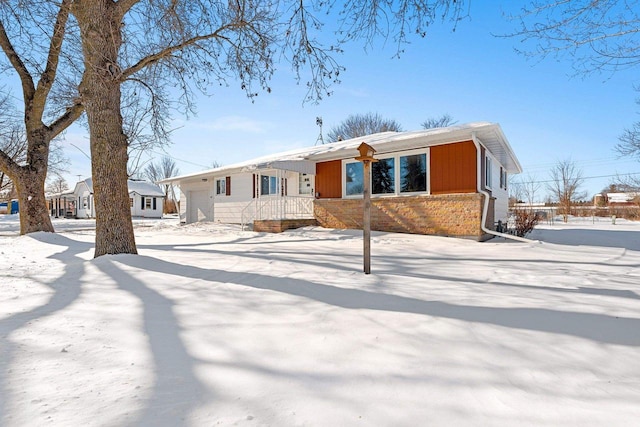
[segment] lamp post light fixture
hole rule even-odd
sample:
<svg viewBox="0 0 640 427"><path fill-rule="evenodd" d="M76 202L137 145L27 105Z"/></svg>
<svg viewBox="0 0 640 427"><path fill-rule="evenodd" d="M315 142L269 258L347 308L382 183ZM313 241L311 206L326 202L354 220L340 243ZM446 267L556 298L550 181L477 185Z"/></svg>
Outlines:
<svg viewBox="0 0 640 427"><path fill-rule="evenodd" d="M360 155L354 159L363 162L363 211L363 231L364 253L364 274L370 274L370 265L371 251L370 238L371 232L370 213L371 209L370 192L371 163L379 161L373 157L373 156L376 151L370 146L363 142L358 148Z"/></svg>

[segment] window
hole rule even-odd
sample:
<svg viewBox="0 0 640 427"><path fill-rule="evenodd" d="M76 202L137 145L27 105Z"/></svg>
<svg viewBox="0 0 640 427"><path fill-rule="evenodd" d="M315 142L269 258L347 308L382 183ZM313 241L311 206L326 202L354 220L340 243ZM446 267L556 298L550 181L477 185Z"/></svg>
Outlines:
<svg viewBox="0 0 640 427"><path fill-rule="evenodd" d="M386 159L381 159L377 162L372 163L372 194L382 194L395 193L395 158L388 158Z"/></svg>
<svg viewBox="0 0 640 427"><path fill-rule="evenodd" d="M506 170L503 169L503 167L500 167L500 188L506 190L507 188L507 174Z"/></svg>
<svg viewBox="0 0 640 427"><path fill-rule="evenodd" d="M363 164L360 162L353 162L349 163L346 163L345 170L345 194L348 196L363 194Z"/></svg>
<svg viewBox="0 0 640 427"><path fill-rule="evenodd" d="M415 154L417 155L401 156L400 159L400 192L404 193L411 192L426 191L426 154Z"/></svg>
<svg viewBox="0 0 640 427"><path fill-rule="evenodd" d="M299 174L299 194L301 195L305 195L312 194L311 181L311 179L309 175L302 173L304 174Z"/></svg>
<svg viewBox="0 0 640 427"><path fill-rule="evenodd" d="M485 187L490 188L492 187L492 163L491 159L487 156L486 158L485 156Z"/></svg>
<svg viewBox="0 0 640 427"><path fill-rule="evenodd" d="M132 198L130 198L130 207L133 207L134 205L134 199Z"/></svg>
<svg viewBox="0 0 640 427"><path fill-rule="evenodd" d="M217 179L216 182L216 194L219 195L226 195L226 179L222 178L224 179Z"/></svg>
<svg viewBox="0 0 640 427"><path fill-rule="evenodd" d="M273 195L278 194L278 181L275 176L271 176L261 175L260 179L261 183L260 190L261 188L261 195Z"/></svg>
<svg viewBox="0 0 640 427"><path fill-rule="evenodd" d="M145 209L152 209L152 198L145 198Z"/></svg>

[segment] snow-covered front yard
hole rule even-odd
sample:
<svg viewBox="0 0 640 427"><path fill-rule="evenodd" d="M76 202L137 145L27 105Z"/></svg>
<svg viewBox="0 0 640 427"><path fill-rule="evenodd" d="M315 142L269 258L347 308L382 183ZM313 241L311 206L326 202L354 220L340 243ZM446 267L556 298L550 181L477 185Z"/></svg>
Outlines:
<svg viewBox="0 0 640 427"><path fill-rule="evenodd" d="M523 243L495 239L485 243L441 237L372 233L372 275L363 275L361 232L309 228L278 234L260 234L215 224L179 226L176 220L135 222L139 256L121 255L92 259L94 234L92 221L59 220L55 224L60 233L17 236L17 217L0 215L0 426L493 426L537 425L636 426L640 417L640 227L639 223L582 220L568 224L542 225L530 237L541 242Z"/></svg>

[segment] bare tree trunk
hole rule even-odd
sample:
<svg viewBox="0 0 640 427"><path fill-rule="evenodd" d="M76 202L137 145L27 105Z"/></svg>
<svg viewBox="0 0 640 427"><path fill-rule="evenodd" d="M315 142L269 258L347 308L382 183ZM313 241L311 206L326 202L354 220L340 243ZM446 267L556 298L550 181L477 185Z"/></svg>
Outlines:
<svg viewBox="0 0 640 427"><path fill-rule="evenodd" d="M128 143L123 131L123 120L121 114L121 94L119 81L118 52L122 42L120 28L122 19L118 16L116 4L110 0L76 1L72 10L78 21L82 37L85 66L85 77L80 89L86 111L89 127L96 215L96 232L95 257L106 254L137 253L131 217L130 204L127 185L127 151Z"/></svg>
<svg viewBox="0 0 640 427"><path fill-rule="evenodd" d="M54 232L54 228L50 219L49 212L44 194L44 190L46 174L46 170L43 172L29 168L24 168L17 176L12 179L18 190L18 197L20 221L20 235L36 232Z"/></svg>
<svg viewBox="0 0 640 427"><path fill-rule="evenodd" d="M49 213L44 193L45 182L47 173L50 138L46 129L42 127L31 132L27 136L27 148L26 165L20 166L5 153L0 151L0 165L12 181L17 191L18 196L20 223L20 231L22 235L35 232L54 232Z"/></svg>

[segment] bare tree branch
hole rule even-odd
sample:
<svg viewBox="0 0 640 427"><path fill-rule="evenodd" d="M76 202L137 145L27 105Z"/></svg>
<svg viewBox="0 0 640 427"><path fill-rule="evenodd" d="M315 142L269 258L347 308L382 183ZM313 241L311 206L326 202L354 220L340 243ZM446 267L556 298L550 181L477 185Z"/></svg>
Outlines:
<svg viewBox="0 0 640 427"><path fill-rule="evenodd" d="M330 130L327 136L328 140L332 142L349 139L382 132L397 132L402 131L401 125L396 121L392 119L385 119L377 113L368 113L366 114L359 114L351 115L341 123Z"/></svg>

